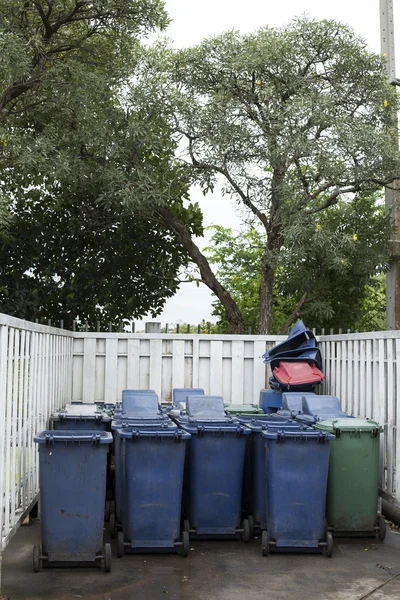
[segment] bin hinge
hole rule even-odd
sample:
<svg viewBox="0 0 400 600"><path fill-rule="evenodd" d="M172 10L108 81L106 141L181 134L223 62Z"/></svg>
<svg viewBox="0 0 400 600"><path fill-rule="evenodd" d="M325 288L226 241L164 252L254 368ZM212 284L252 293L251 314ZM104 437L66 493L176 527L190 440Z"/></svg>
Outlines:
<svg viewBox="0 0 400 600"><path fill-rule="evenodd" d="M277 434L277 442L279 442L283 443L285 440L285 435L284 431L278 431Z"/></svg>
<svg viewBox="0 0 400 600"><path fill-rule="evenodd" d="M96 446L100 445L100 441L101 437L99 433L97 434L93 434L92 437L92 441L93 445L97 445Z"/></svg>
<svg viewBox="0 0 400 600"><path fill-rule="evenodd" d="M177 430L174 435L174 443L180 443L182 440L182 432L181 430Z"/></svg>
<svg viewBox="0 0 400 600"><path fill-rule="evenodd" d="M46 446L54 446L54 436L50 434L46 434L45 438L45 442Z"/></svg>
<svg viewBox="0 0 400 600"><path fill-rule="evenodd" d="M199 438L200 437L204 436L204 433L205 429L203 425L199 425L197 428Z"/></svg>

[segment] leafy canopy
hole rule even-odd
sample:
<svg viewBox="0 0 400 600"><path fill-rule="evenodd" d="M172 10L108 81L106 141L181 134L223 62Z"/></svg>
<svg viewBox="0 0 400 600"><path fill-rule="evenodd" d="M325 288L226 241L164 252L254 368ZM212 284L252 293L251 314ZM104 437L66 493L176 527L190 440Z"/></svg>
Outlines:
<svg viewBox="0 0 400 600"><path fill-rule="evenodd" d="M339 203L305 222L294 225L286 234L286 243L279 255L274 288L273 332L286 330L299 317L319 328L374 330L384 328L385 303L382 273L387 267L388 254L385 242L390 224L380 197L373 196L359 196L351 203ZM260 273L266 235L252 226L237 233L219 226L214 226L213 245L206 249L211 262L216 265L218 276L236 300L245 318L246 325L257 327L260 299L259 295ZM224 309L219 302L214 302L214 313L225 328Z"/></svg>

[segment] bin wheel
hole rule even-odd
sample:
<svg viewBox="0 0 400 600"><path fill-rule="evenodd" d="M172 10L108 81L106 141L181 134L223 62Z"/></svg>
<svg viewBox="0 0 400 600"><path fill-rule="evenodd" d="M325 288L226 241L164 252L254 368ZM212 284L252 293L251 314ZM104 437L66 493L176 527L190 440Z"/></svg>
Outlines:
<svg viewBox="0 0 400 600"><path fill-rule="evenodd" d="M270 552L269 545L269 536L268 531L264 530L263 532L262 530L262 537L261 548L262 556L268 556Z"/></svg>
<svg viewBox="0 0 400 600"><path fill-rule="evenodd" d="M110 517L110 503L108 499L105 503L105 521L108 522Z"/></svg>
<svg viewBox="0 0 400 600"><path fill-rule="evenodd" d="M190 549L190 539L189 532L187 531L183 531L182 534L182 540L183 544L182 548L182 552L181 552L183 557L188 557Z"/></svg>
<svg viewBox="0 0 400 600"><path fill-rule="evenodd" d="M250 535L251 539L254 538L254 528L255 530L254 522L254 518L251 514L250 516L249 514L248 519L250 527Z"/></svg>
<svg viewBox="0 0 400 600"><path fill-rule="evenodd" d="M101 561L101 566L102 570L106 573L110 572L111 568L111 546L108 542L104 545L103 554L103 558Z"/></svg>
<svg viewBox="0 0 400 600"><path fill-rule="evenodd" d="M41 546L37 544L35 544L33 548L33 569L35 573L38 573L42 567L41 550Z"/></svg>
<svg viewBox="0 0 400 600"><path fill-rule="evenodd" d="M379 540L384 541L384 540L386 536L386 523L385 519L382 515L378 515L377 522L378 527L377 532L377 536Z"/></svg>
<svg viewBox="0 0 400 600"><path fill-rule="evenodd" d="M115 538L116 526L116 518L114 513L113 512L110 516L109 525L109 530L111 538L113 539Z"/></svg>
<svg viewBox="0 0 400 600"><path fill-rule="evenodd" d="M243 521L242 528L243 529L242 536L242 540L246 543L248 543L250 540L251 535L250 534L250 524L248 519L244 519Z"/></svg>
<svg viewBox="0 0 400 600"><path fill-rule="evenodd" d="M190 533L190 524L189 520L185 519L183 523L183 530L186 532Z"/></svg>
<svg viewBox="0 0 400 600"><path fill-rule="evenodd" d="M119 531L117 535L117 557L120 558L124 556L124 536L122 531Z"/></svg>
<svg viewBox="0 0 400 600"><path fill-rule="evenodd" d="M113 500L111 500L109 504L110 504L110 517L113 513L115 516L116 510L115 505L115 501Z"/></svg>
<svg viewBox="0 0 400 600"><path fill-rule="evenodd" d="M326 535L326 539L325 554L326 557L330 558L332 557L333 549L333 536L331 532L329 530Z"/></svg>

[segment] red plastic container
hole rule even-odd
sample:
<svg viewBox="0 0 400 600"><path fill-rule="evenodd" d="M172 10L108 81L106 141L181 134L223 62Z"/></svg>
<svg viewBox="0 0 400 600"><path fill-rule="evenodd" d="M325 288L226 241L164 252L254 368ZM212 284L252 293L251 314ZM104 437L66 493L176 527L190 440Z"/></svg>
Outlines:
<svg viewBox="0 0 400 600"><path fill-rule="evenodd" d="M275 378L282 384L291 386L311 383L318 383L324 379L324 374L314 365L310 365L309 363L300 361L301 362L281 362L273 371Z"/></svg>

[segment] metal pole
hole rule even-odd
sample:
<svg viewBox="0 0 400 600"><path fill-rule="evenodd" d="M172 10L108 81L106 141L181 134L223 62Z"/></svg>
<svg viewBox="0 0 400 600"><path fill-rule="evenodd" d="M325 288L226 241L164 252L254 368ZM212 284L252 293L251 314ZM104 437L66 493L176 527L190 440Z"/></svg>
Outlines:
<svg viewBox="0 0 400 600"><path fill-rule="evenodd" d="M389 271L386 277L386 326L388 330L400 330L400 181L396 180L385 189L385 202L387 211L393 215L395 230L392 235L389 245L390 258L389 259ZM394 21L393 0L380 0L381 47L381 51L387 60L388 81L393 85L399 85L400 81L396 78L395 55ZM396 114L396 125L398 123Z"/></svg>

